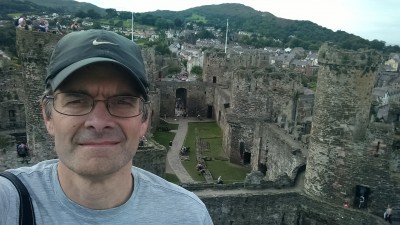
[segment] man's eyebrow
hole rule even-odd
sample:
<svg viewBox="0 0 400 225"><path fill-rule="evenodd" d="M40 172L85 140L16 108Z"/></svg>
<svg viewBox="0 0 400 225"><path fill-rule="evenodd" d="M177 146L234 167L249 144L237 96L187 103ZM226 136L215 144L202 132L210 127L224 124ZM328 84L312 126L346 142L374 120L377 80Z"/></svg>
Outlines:
<svg viewBox="0 0 400 225"><path fill-rule="evenodd" d="M70 88L59 88L59 91L62 92L80 93L90 95L91 97L90 93L86 90L78 88L80 89L77 89L72 87ZM143 96L139 93L135 91L123 91L115 94L109 96L109 97L116 96L132 96L141 97Z"/></svg>

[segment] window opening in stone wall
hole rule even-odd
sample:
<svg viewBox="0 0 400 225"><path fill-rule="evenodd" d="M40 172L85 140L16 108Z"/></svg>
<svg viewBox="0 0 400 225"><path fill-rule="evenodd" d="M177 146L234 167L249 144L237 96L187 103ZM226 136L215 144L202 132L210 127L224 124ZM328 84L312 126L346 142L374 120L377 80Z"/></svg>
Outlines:
<svg viewBox="0 0 400 225"><path fill-rule="evenodd" d="M176 90L175 108L175 116L181 116L186 117L187 113L187 94L187 90L184 88L180 88Z"/></svg>
<svg viewBox="0 0 400 225"><path fill-rule="evenodd" d="M298 182L304 182L302 181L304 178L304 174L306 169L306 165L301 165L303 166L300 166L297 170L296 176L294 181L294 185L297 186L301 184Z"/></svg>
<svg viewBox="0 0 400 225"><path fill-rule="evenodd" d="M213 108L213 106L212 105L208 105L207 112L207 118L211 119L213 116L213 112L212 114Z"/></svg>
<svg viewBox="0 0 400 225"><path fill-rule="evenodd" d="M354 201L354 206L360 209L365 208L367 207L368 199L369 201L370 188L366 186L362 185L356 185L356 191Z"/></svg>
<svg viewBox="0 0 400 225"><path fill-rule="evenodd" d="M243 164L246 165L250 164L251 160L251 153L249 152L244 152L243 159Z"/></svg>
<svg viewBox="0 0 400 225"><path fill-rule="evenodd" d="M214 75L213 77L213 83L216 83L217 81L216 77Z"/></svg>
<svg viewBox="0 0 400 225"><path fill-rule="evenodd" d="M243 159L244 155L243 157L244 153L244 142L241 141L239 144L239 147L241 159Z"/></svg>
<svg viewBox="0 0 400 225"><path fill-rule="evenodd" d="M9 110L9 121L12 122L16 122L16 110Z"/></svg>
<svg viewBox="0 0 400 225"><path fill-rule="evenodd" d="M264 175L266 175L267 170L267 166L263 163L259 163L258 166L258 171L259 171Z"/></svg>
<svg viewBox="0 0 400 225"><path fill-rule="evenodd" d="M380 141L378 141L376 149L376 153L378 153L380 149Z"/></svg>
<svg viewBox="0 0 400 225"><path fill-rule="evenodd" d="M225 109L230 108L230 103L225 103L224 106Z"/></svg>

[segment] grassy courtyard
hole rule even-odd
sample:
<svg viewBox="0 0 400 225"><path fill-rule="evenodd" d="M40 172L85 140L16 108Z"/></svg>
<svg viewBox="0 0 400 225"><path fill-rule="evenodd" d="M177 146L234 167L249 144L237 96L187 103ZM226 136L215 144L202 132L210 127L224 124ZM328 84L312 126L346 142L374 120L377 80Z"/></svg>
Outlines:
<svg viewBox="0 0 400 225"><path fill-rule="evenodd" d="M246 175L250 170L241 166L230 163L228 158L222 148L222 134L221 130L215 122L189 122L188 132L185 141L185 146L190 147L191 150L189 154L190 160L181 162L195 181L204 181L203 176L199 176L196 167L197 163L196 154L196 138L199 137L203 142L208 143L209 149L203 152L203 156L209 159L205 161L207 169L210 171L215 181L220 175L225 183L239 182L244 180Z"/></svg>
<svg viewBox="0 0 400 225"><path fill-rule="evenodd" d="M190 147L190 151L188 155L189 160L181 161L184 167L195 181L206 182L203 176L199 175L196 169L197 162L196 155L196 138L199 137L209 148L203 152L203 156L207 158L206 162L206 166L215 180L221 175L225 183L240 182L244 180L246 175L250 170L239 165L230 163L228 158L222 148L222 134L221 130L215 122L190 122L188 125L188 132L183 146ZM170 124L162 122L154 134L154 139L159 143L163 145L168 149L169 147L169 141L174 139L175 133L169 131L178 129L178 124ZM180 181L172 174L166 174L167 181L168 180L176 183Z"/></svg>

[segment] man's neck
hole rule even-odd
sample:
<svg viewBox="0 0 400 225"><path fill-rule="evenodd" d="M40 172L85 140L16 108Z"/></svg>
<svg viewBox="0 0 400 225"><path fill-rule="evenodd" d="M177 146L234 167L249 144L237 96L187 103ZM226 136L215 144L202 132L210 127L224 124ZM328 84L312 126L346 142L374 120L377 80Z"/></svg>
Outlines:
<svg viewBox="0 0 400 225"><path fill-rule="evenodd" d="M131 167L130 165L113 174L102 177L84 177L77 174L70 170L59 161L58 170L58 176L61 187L66 196L79 205L92 209L105 209L114 208L123 204L129 199L133 191L133 177L131 173Z"/></svg>

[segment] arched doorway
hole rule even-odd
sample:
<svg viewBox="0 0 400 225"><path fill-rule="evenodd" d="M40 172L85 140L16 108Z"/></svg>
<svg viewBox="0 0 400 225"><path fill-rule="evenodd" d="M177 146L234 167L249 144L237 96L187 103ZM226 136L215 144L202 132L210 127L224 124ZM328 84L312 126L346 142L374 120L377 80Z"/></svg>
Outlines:
<svg viewBox="0 0 400 225"><path fill-rule="evenodd" d="M187 89L183 88L178 88L176 91L175 108L175 116L181 116L186 117L187 113Z"/></svg>

